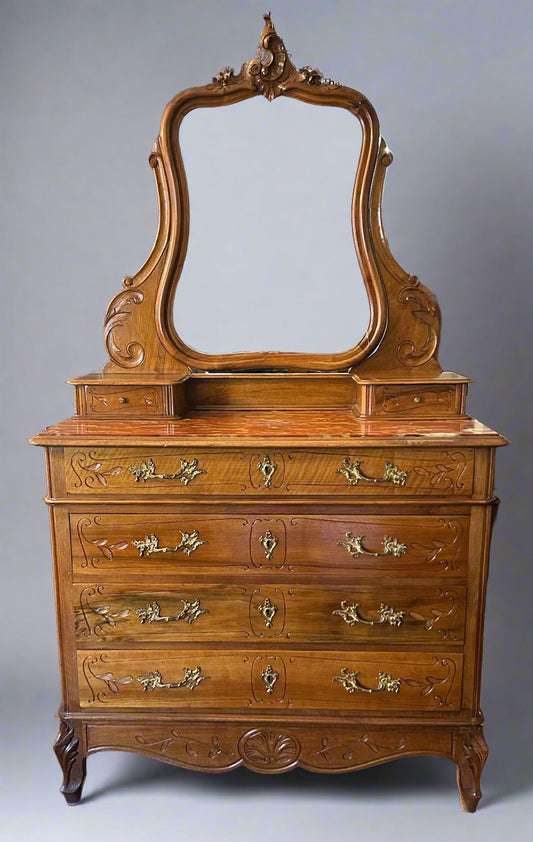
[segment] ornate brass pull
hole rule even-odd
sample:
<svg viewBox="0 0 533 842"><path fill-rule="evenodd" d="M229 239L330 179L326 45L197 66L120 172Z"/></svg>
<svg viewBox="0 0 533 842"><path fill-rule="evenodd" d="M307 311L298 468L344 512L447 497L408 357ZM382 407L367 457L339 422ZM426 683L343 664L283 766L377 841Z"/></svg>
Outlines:
<svg viewBox="0 0 533 842"><path fill-rule="evenodd" d="M270 599L267 597L262 604L257 607L259 611L264 618L266 627L270 629L272 625L273 620L278 609L276 605L271 603Z"/></svg>
<svg viewBox="0 0 533 842"><path fill-rule="evenodd" d="M175 474L160 474L156 473L155 465L152 459L141 462L140 465L129 466L128 470L135 476L135 482L141 480L145 482L152 479L167 479L169 480L178 479L186 486L199 475L208 473L205 470L198 468L198 459L195 458L189 462L180 458L180 468Z"/></svg>
<svg viewBox="0 0 533 842"><path fill-rule="evenodd" d="M331 614L341 616L349 626L353 626L357 623L362 623L370 626L384 624L388 623L389 625L399 627L406 612L400 611L395 611L393 608L382 603L380 606L380 613L379 620L366 620L358 614L359 603L349 605L347 601L343 600L340 608L333 611Z"/></svg>
<svg viewBox="0 0 533 842"><path fill-rule="evenodd" d="M201 681L209 679L211 677L201 674L201 667L197 665L194 669L184 668L185 675L181 682L173 683L163 683L161 673L158 669L148 674L149 675L137 677L137 679L143 686L143 691L159 689L175 689L185 687L192 691Z"/></svg>
<svg viewBox="0 0 533 842"><path fill-rule="evenodd" d="M354 559L361 555L366 555L376 557L391 555L397 558L406 553L407 546L391 536L384 535L383 542L384 552L373 552L364 548L362 543L364 539L363 535L354 536L351 532L344 533L348 541L339 541L336 545L344 547Z"/></svg>
<svg viewBox="0 0 533 842"><path fill-rule="evenodd" d="M261 674L261 677L264 682L266 686L266 690L268 694L272 694L276 683L279 677L279 673L273 669L270 663L266 668Z"/></svg>
<svg viewBox="0 0 533 842"><path fill-rule="evenodd" d="M394 678L388 673L380 671L378 674L378 684L377 688L367 688L360 684L357 678L359 671L350 672L346 667L341 669L341 676L334 677L332 681L341 683L346 691L350 693L357 691L368 693L374 693L382 691L395 692L399 692L401 682L401 678Z"/></svg>
<svg viewBox="0 0 533 842"><path fill-rule="evenodd" d="M182 611L176 616L161 616L161 609L157 602L148 603L145 609L136 609L135 613L138 615L142 624L146 622L150 623L160 621L167 622L184 620L191 625L200 615L210 612L206 609L200 609L200 599L195 599L192 603L182 599L183 607Z"/></svg>
<svg viewBox="0 0 533 842"><path fill-rule="evenodd" d="M385 462L383 478L375 478L364 475L360 469L363 460L356 461L352 463L349 457L345 457L341 468L335 469L335 473L340 473L345 477L351 486L357 485L359 481L364 481L374 483L380 483L391 482L395 485L404 486L408 475L411 472L407 470L401 470L395 465L389 462Z"/></svg>
<svg viewBox="0 0 533 842"><path fill-rule="evenodd" d="M154 534L146 536L144 540L131 540L132 545L139 550L139 556L149 556L153 553L161 552L166 553L183 551L188 557L200 546L209 542L199 539L199 534L196 529L191 533L180 531L182 538L181 542L174 547L159 547L159 538Z"/></svg>
<svg viewBox="0 0 533 842"><path fill-rule="evenodd" d="M259 541L265 552L266 559L271 561L274 550L279 542L279 538L273 534L270 530L267 530L264 535L260 535Z"/></svg>
<svg viewBox="0 0 533 842"><path fill-rule="evenodd" d="M264 478L264 486L267 488L271 487L272 478L278 466L276 462L270 458L269 454L265 454L262 461L258 462L257 466Z"/></svg>

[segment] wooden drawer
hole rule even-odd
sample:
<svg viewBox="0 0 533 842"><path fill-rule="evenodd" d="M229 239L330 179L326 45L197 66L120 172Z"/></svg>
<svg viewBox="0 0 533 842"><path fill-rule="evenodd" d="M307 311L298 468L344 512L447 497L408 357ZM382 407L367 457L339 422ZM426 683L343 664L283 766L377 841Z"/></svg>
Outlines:
<svg viewBox="0 0 533 842"><path fill-rule="evenodd" d="M81 393L81 407L83 414L109 417L128 416L159 416L171 414L171 404L169 392L165 387L148 385L144 386L129 386L125 385L107 386L89 386L80 387Z"/></svg>
<svg viewBox="0 0 533 842"><path fill-rule="evenodd" d="M71 494L113 494L197 496L226 495L340 495L353 497L382 495L391 497L419 495L464 497L472 493L474 454L473 449L405 448L310 450L244 450L197 448L111 448L98 447L87 449L65 448L65 464L67 491Z"/></svg>
<svg viewBox="0 0 533 842"><path fill-rule="evenodd" d="M166 589L146 591L132 585L74 585L74 603L77 646L130 645L145 641L192 642L231 640L276 639L280 641L397 644L445 641L462 642L464 638L466 588L461 586L448 588L421 586L414 582L403 586L388 587L361 585L334 587L263 585L259 587L241 587L234 585L180 585Z"/></svg>
<svg viewBox="0 0 533 842"><path fill-rule="evenodd" d="M381 711L459 711L461 704L462 655L458 653L378 652L326 652L298 651L291 654L265 650L255 651L190 649L182 650L108 650L87 650L78 652L79 696L81 707L126 707L207 709L211 708L236 709L327 709Z"/></svg>
<svg viewBox="0 0 533 842"><path fill-rule="evenodd" d="M397 385L375 386L373 415L386 418L401 418L408 417L427 418L449 416L455 415L461 412L462 385L429 385L415 384L411 385Z"/></svg>
<svg viewBox="0 0 533 842"><path fill-rule="evenodd" d="M129 574L183 576L236 574L290 576L294 574L319 574L325 576L344 574L405 574L446 577L466 577L470 517L451 513L447 516L402 514L386 515L275 515L270 517L252 514L155 514L142 510L129 514L71 513L70 518L74 578L94 576L94 570L104 577Z"/></svg>

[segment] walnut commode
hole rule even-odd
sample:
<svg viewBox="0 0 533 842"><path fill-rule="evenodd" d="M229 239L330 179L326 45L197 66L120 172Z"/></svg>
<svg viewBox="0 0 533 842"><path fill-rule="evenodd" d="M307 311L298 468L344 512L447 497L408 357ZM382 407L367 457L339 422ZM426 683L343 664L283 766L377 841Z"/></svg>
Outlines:
<svg viewBox="0 0 533 842"><path fill-rule="evenodd" d="M75 379L76 415L31 439L46 448L62 676L61 724L55 747L64 775L62 791L70 805L80 800L88 754L107 749L134 751L198 771L221 772L243 765L266 774L300 767L334 774L413 754L440 754L456 763L462 807L473 812L481 795L480 774L487 755L480 701L483 621L490 537L497 501L493 494L494 453L506 440L464 413L468 379L442 370L437 359L441 315L434 295L392 259L381 224L381 197L385 172L393 157L380 136L375 110L361 93L328 79L313 67L295 68L267 14L257 56L240 69L224 68L210 84L182 92L168 105L150 161L157 180L161 220L154 250L136 277L127 278L106 312L105 337L110 360L102 373ZM346 109L361 122L363 138L352 203L353 238L372 313L369 327L361 342L343 354L259 353L206 355L187 347L173 329L171 307L187 244L189 209L178 137L180 121L191 108L228 105L256 95L281 96Z"/></svg>

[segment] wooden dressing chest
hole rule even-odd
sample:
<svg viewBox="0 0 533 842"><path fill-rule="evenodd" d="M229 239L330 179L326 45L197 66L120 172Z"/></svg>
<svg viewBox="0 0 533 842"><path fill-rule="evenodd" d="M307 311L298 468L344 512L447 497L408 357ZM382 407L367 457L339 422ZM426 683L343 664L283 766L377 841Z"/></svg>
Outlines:
<svg viewBox="0 0 533 842"><path fill-rule="evenodd" d="M106 312L105 334L110 360L102 373L75 379L76 415L31 439L46 449L62 681L60 730L54 747L64 774L62 791L70 805L80 800L88 755L107 748L137 752L192 769L218 773L242 765L265 774L301 767L319 772L338 773L409 755L437 754L456 763L462 807L474 812L481 795L480 774L487 755L480 701L483 622L490 537L497 502L493 492L495 448L506 440L464 413L468 379L442 370L437 360L441 313L431 292L393 260L381 224L381 197L385 172L393 157L380 136L376 113L364 95L330 80L311 67L295 69L267 14L257 57L244 64L239 74L226 67L207 85L180 93L167 107L151 158L159 193L160 224L153 252L136 277L128 278ZM182 118L193 108L229 105L257 95L291 97L302 102L346 109L361 121L363 138L352 201L352 224L358 261L370 304L371 321L363 339L346 353L314 354L271 352L207 355L188 347L173 328L171 306L187 247L189 205L177 135Z"/></svg>

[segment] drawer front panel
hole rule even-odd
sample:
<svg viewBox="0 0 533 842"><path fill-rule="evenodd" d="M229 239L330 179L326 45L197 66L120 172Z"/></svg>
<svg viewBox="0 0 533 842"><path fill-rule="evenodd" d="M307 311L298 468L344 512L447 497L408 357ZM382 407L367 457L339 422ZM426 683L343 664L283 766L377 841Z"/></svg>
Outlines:
<svg viewBox="0 0 533 842"><path fill-rule="evenodd" d="M464 632L466 588L423 587L414 583L410 586L387 588L366 585L334 587L264 585L255 588L230 585L181 585L173 589L142 591L132 586L90 584L74 586L74 600L76 640L79 646L131 645L145 641L194 642L221 640L252 641L256 639L304 642L406 644L444 641L463 642Z"/></svg>
<svg viewBox="0 0 533 842"><path fill-rule="evenodd" d="M98 572L103 576L131 574L152 575L173 575L272 574L286 576L297 574L318 574L326 576L342 573L393 573L429 576L464 577L467 571L469 517L462 515L445 517L430 515L276 515L268 517L251 514L239 515L158 515L145 512L133 514L70 514L74 577Z"/></svg>
<svg viewBox="0 0 533 842"><path fill-rule="evenodd" d="M139 415L161 416L169 413L166 404L166 396L161 386L85 386L85 393L86 411L88 415L99 415L109 417Z"/></svg>
<svg viewBox="0 0 533 842"><path fill-rule="evenodd" d="M460 393L457 386L447 385L434 385L430 387L419 385L389 385L375 387L375 398L374 415L384 417L439 417L457 414L460 409Z"/></svg>
<svg viewBox="0 0 533 842"><path fill-rule="evenodd" d="M254 651L189 649L181 651L172 650L110 651L86 650L77 654L81 707L124 707L206 709L328 709L390 712L403 711L454 711L461 708L462 654L430 654L411 652L295 652L291 655L266 650Z"/></svg>
<svg viewBox="0 0 533 842"><path fill-rule="evenodd" d="M225 495L300 495L397 496L424 495L460 497L471 494L473 478L473 449L408 448L311 450L240 450L197 448L110 448L97 447L83 450L65 447L65 463L67 491L72 494L126 494L194 496Z"/></svg>

